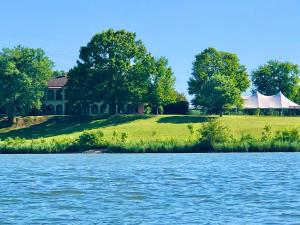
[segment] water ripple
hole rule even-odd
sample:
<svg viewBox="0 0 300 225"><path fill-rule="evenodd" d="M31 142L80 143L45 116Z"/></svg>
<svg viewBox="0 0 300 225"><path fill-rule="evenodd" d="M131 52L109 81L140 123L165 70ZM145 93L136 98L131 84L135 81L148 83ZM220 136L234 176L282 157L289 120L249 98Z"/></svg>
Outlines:
<svg viewBox="0 0 300 225"><path fill-rule="evenodd" d="M258 154L145 154L83 155L79 154L67 155L0 155L0 224L154 224L278 224L300 224L300 153L260 153Z"/></svg>

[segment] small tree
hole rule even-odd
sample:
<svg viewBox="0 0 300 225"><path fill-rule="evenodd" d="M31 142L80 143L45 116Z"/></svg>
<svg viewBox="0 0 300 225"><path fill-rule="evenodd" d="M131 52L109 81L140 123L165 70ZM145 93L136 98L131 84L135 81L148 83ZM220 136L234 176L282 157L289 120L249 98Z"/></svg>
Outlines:
<svg viewBox="0 0 300 225"><path fill-rule="evenodd" d="M154 73L150 75L149 89L148 94L149 94L148 99L149 103L155 108L156 112L156 114L159 114L159 108L175 101L176 97L176 92L174 87L175 81L171 67L168 66L168 62L166 58L159 58L159 59L155 61Z"/></svg>
<svg viewBox="0 0 300 225"><path fill-rule="evenodd" d="M47 57L42 49L37 49L27 48L20 46L18 46L12 49L4 48L0 53L0 107L4 107L7 115L10 122L13 122L18 109L20 113L26 114L34 108L41 108L41 99L47 86L47 82L51 77L53 64L51 60Z"/></svg>

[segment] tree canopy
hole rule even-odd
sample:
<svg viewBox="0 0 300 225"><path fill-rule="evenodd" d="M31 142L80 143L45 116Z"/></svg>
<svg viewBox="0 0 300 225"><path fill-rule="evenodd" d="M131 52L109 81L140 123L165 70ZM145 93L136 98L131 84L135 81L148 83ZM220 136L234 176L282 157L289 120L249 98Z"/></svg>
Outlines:
<svg viewBox="0 0 300 225"><path fill-rule="evenodd" d="M63 70L54 70L52 74L53 79L54 78L64 76L66 75L66 72Z"/></svg>
<svg viewBox="0 0 300 225"><path fill-rule="evenodd" d="M222 114L222 112L226 109L230 108L233 106L237 106L237 107L241 106L242 103L241 94L240 90L238 89L232 79L228 79L226 76L222 75L214 75L204 84L203 88L203 92L207 94L205 94L206 101L209 105L211 111Z"/></svg>
<svg viewBox="0 0 300 225"><path fill-rule="evenodd" d="M8 116L9 120L13 121L17 111L24 114L27 113L34 108L39 108L41 105L41 99L47 86L47 81L51 78L53 63L45 54L43 50L39 49L35 49L18 46L12 49L4 48L0 53L0 106L4 108Z"/></svg>
<svg viewBox="0 0 300 225"><path fill-rule="evenodd" d="M260 66L255 70L251 74L251 78L254 88L254 90L266 95L274 95L280 91L289 98L293 99L293 100L297 99L297 95L299 91L299 70L298 65L287 62L280 62L275 60L271 60L265 64Z"/></svg>
<svg viewBox="0 0 300 225"><path fill-rule="evenodd" d="M155 63L154 67L155 69L153 74L150 74L150 78L148 94L148 101L150 105L156 109L156 114L160 113L159 112L159 107L174 102L176 99L176 92L174 88L175 80L172 70L169 66L168 68L168 62L166 58L160 58L153 63Z"/></svg>
<svg viewBox="0 0 300 225"><path fill-rule="evenodd" d="M140 103L144 103L153 99L148 91L153 90L158 95L156 102L160 104L165 104L169 95L165 95L174 84L174 79L171 70L167 65L167 61L163 58L156 60L146 49L142 42L136 39L136 34L123 30L116 30L109 29L92 37L91 41L85 46L80 49L79 59L76 66L69 71L68 88L68 99L75 104L79 104L86 105L92 102L104 101L110 105L110 111L114 113L118 113L118 106L129 102Z"/></svg>
<svg viewBox="0 0 300 225"><path fill-rule="evenodd" d="M195 61L193 62L192 75L188 82L189 87L188 88L189 94L195 95L193 100L192 98L192 103L197 106L203 106L215 111L215 110L219 111L234 105L240 105L241 101L241 93L247 89L250 83L245 66L241 65L236 54L220 51L213 48L208 48L195 56ZM216 96L221 93L220 97ZM222 85L226 85L223 88Z"/></svg>

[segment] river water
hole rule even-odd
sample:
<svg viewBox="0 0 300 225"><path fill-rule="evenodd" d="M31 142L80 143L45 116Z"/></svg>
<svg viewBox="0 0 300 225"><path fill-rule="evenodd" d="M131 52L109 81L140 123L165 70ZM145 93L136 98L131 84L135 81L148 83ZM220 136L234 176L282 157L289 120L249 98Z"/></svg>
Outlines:
<svg viewBox="0 0 300 225"><path fill-rule="evenodd" d="M46 155L0 155L0 224L153 224L157 225L170 224L300 224L300 153L244 153L242 154L110 154L88 155L84 154Z"/></svg>

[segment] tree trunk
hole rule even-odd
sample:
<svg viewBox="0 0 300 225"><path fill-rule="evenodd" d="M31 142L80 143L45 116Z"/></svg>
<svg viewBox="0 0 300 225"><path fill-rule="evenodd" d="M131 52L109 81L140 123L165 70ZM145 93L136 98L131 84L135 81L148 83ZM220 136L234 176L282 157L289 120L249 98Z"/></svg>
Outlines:
<svg viewBox="0 0 300 225"><path fill-rule="evenodd" d="M8 106L6 110L8 112L6 112L8 117L9 118L7 118L9 122L11 125L15 123L15 107L13 106Z"/></svg>
<svg viewBox="0 0 300 225"><path fill-rule="evenodd" d="M159 107L156 107L156 115L159 115Z"/></svg>
<svg viewBox="0 0 300 225"><path fill-rule="evenodd" d="M115 107L115 114L118 115L118 104L116 104Z"/></svg>

